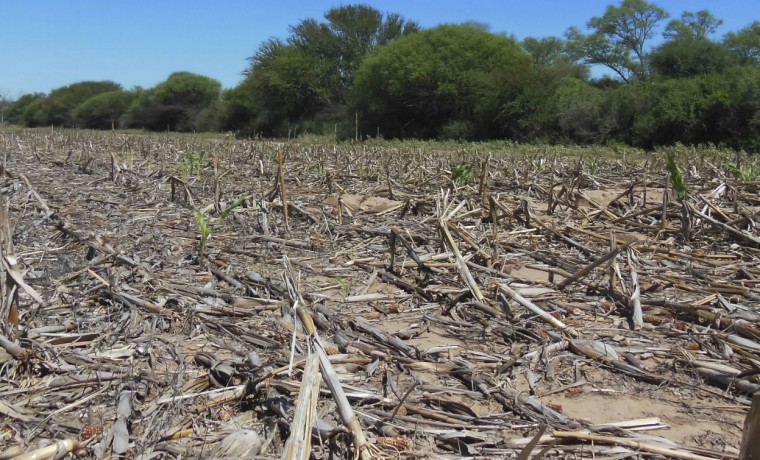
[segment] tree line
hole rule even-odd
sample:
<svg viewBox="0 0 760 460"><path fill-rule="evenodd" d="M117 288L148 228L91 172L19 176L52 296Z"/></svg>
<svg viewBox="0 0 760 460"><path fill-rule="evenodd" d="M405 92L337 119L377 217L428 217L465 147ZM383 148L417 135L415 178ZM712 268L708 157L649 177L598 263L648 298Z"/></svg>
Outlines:
<svg viewBox="0 0 760 460"><path fill-rule="evenodd" d="M154 87L126 89L111 81L84 81L53 90L48 94L27 94L2 108L5 121L26 126L60 126L99 129L126 128L179 131L232 131L248 136L283 137L305 132L346 138L367 137L480 140L509 139L514 141L590 144L620 143L645 148L671 144L712 144L753 151L760 149L760 20L717 38L716 32L723 22L706 10L685 12L671 20L668 11L644 0L623 0L587 22L585 31L572 27L561 37L529 37L521 41L504 34L492 33L485 24L470 21L425 29L395 13L383 13L367 5L348 5L329 9L321 20L306 19L291 27L288 37L267 39L251 57L241 82L234 88L224 89L216 79L179 71ZM595 67L608 70L604 76L591 77Z"/></svg>

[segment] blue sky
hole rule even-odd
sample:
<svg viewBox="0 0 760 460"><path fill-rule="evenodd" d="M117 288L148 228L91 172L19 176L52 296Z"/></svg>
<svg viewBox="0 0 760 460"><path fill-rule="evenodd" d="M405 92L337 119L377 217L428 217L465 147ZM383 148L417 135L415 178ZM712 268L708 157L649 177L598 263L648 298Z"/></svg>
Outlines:
<svg viewBox="0 0 760 460"><path fill-rule="evenodd" d="M226 89L237 84L250 56L269 37L287 37L289 27L306 18L319 18L331 7L355 2L318 0L278 1L213 0L124 0L120 1L70 0L0 0L0 96L15 98L27 92L48 92L52 89L82 80L111 80L130 88L136 85L150 87L162 81L173 71L190 71L218 79ZM396 12L427 27L470 20L488 23L493 32L505 32L520 39L530 36L562 36L569 26L579 26L583 31L589 18L602 15L607 5L618 1L584 0L382 0L364 2L384 12ZM737 30L760 18L760 1L659 0L654 2L676 18L685 10L695 11L706 8L725 21L717 35Z"/></svg>

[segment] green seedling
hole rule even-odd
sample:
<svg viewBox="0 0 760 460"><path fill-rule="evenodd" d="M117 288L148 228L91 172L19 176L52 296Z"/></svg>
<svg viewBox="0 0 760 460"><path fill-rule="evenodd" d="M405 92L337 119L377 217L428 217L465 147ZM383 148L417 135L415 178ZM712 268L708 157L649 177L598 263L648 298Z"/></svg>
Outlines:
<svg viewBox="0 0 760 460"><path fill-rule="evenodd" d="M199 177L203 166L203 162L205 154L203 151L199 154L193 152L188 152L181 165L180 166L180 171L186 178L193 174Z"/></svg>
<svg viewBox="0 0 760 460"><path fill-rule="evenodd" d="M667 158L666 165L670 175L671 186L676 193L679 199L685 198L687 194L687 190L683 176L679 167L678 166L672 153L668 153Z"/></svg>
<svg viewBox="0 0 760 460"><path fill-rule="evenodd" d="M743 182L754 182L756 175L754 169L754 165L750 163L744 166L740 166L732 162L727 165L729 170L735 178Z"/></svg>
<svg viewBox="0 0 760 460"><path fill-rule="evenodd" d="M195 213L195 218L200 234L199 252L199 256L201 259L205 257L206 249L207 242L210 237L212 232L212 227L208 226L204 216L200 211L196 210Z"/></svg>
<svg viewBox="0 0 760 460"><path fill-rule="evenodd" d="M201 152L199 155L194 152L190 152L190 160L193 167L195 171L196 175L200 175L203 167L205 152Z"/></svg>
<svg viewBox="0 0 760 460"><path fill-rule="evenodd" d="M598 173L600 168L599 165L598 158L594 157L589 165L590 174L592 175L596 175Z"/></svg>
<svg viewBox="0 0 760 460"><path fill-rule="evenodd" d="M242 205L249 196L247 195L241 195L234 200L229 206L227 206L220 216L222 220L226 219L234 209Z"/></svg>
<svg viewBox="0 0 760 460"><path fill-rule="evenodd" d="M454 184L458 187L471 182L475 179L475 172L470 165L463 163L452 165L451 170L451 179Z"/></svg>
<svg viewBox="0 0 760 460"><path fill-rule="evenodd" d="M546 168L547 162L545 158L540 158L538 161L532 162L538 173L543 173Z"/></svg>
<svg viewBox="0 0 760 460"><path fill-rule="evenodd" d="M341 287L343 291L345 296L348 296L350 292L350 284L346 281L341 278L334 278L335 282Z"/></svg>

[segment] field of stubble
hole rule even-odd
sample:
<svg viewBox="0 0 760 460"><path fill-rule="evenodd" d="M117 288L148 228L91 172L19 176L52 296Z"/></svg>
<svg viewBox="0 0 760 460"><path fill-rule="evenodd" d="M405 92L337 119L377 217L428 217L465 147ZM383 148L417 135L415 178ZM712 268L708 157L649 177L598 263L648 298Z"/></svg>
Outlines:
<svg viewBox="0 0 760 460"><path fill-rule="evenodd" d="M619 458L625 454L682 458L736 458L751 394L760 388L756 373L760 361L758 191L749 159L718 151L680 148L671 151L685 183L682 189L667 168L665 152L651 153L517 146L380 143L348 144L240 140L219 136L4 129L0 131L0 314L0 458L53 458L71 451L85 458L388 458L481 457Z"/></svg>

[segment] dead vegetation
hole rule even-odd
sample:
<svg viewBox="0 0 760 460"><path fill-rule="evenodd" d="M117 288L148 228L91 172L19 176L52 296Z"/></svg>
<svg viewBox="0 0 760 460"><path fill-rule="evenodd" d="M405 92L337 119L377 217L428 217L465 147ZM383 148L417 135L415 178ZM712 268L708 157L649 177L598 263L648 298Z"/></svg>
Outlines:
<svg viewBox="0 0 760 460"><path fill-rule="evenodd" d="M67 451L94 458L344 458L505 457L620 458L631 455L695 458L738 458L742 424L758 382L760 343L757 312L760 238L754 224L760 204L752 177L733 178L724 158L700 151L674 156L683 175L684 195L662 155L645 158L587 158L507 152L438 151L421 147L278 143L188 136L103 134L72 131L0 131L0 238L1 256L0 417L0 458L61 458Z"/></svg>

